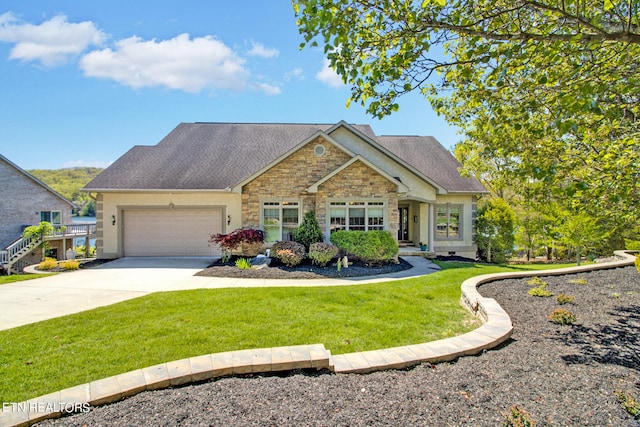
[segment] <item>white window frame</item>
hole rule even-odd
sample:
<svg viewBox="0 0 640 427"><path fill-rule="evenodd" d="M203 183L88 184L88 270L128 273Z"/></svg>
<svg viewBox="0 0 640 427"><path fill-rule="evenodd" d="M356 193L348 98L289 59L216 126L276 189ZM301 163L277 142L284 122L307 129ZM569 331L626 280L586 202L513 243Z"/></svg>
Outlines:
<svg viewBox="0 0 640 427"><path fill-rule="evenodd" d="M463 218L464 204L454 204L448 203L446 204L436 204L434 211L434 239L443 241L444 240L463 240ZM456 207L459 211L458 218L458 228L456 236L451 236L449 235L451 224L451 209ZM443 208L446 209L446 220L445 229L446 235L444 236L439 235L438 230L438 211Z"/></svg>
<svg viewBox="0 0 640 427"><path fill-rule="evenodd" d="M348 230L360 230L364 231L379 230L387 230L388 219L387 218L387 205L386 201L379 199L342 199L338 200L332 200L328 201L327 212L327 236L331 236L331 233L341 229ZM354 225L350 224L349 209L364 209L364 225ZM332 223L332 219L331 210L344 209L344 226L340 225L338 229ZM369 210L382 209L382 217L370 217ZM383 224L370 224L370 219L381 219Z"/></svg>
<svg viewBox="0 0 640 427"><path fill-rule="evenodd" d="M56 225L62 225L62 211L58 210L48 210L44 211L40 211L40 220L41 222L45 221L55 226ZM50 221L46 221L43 217L43 214L45 214L48 213ZM56 222L53 221L54 213L58 213L58 221Z"/></svg>
<svg viewBox="0 0 640 427"><path fill-rule="evenodd" d="M285 226L283 219L283 209L292 209L297 208L298 212L298 221L295 228L297 229L300 225L301 221L301 212L302 204L300 200L291 199L283 200L273 200L265 199L260 202L260 227L268 234L265 237L265 243L272 243L283 240L283 229ZM265 209L278 209L278 236L274 241L269 240L268 231L270 226L266 225L265 216ZM285 240L293 240L288 238Z"/></svg>

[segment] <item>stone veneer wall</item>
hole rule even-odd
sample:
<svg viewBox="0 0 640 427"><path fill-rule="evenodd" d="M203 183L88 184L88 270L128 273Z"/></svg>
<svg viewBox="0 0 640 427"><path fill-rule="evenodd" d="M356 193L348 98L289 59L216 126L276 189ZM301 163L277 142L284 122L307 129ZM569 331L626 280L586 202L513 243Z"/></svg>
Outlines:
<svg viewBox="0 0 640 427"><path fill-rule="evenodd" d="M330 199L382 199L386 204L386 229L396 239L399 225L397 186L364 164L358 161L354 163L321 185L316 196L316 216L323 231L326 229L327 203Z"/></svg>
<svg viewBox="0 0 640 427"><path fill-rule="evenodd" d="M320 226L324 232L326 228L326 204L328 198L380 198L385 201L387 210L387 230L397 237L398 220L397 187L361 162L356 162L321 185L317 194L306 193L306 189L344 164L351 159L349 155L322 139L322 137L312 141L243 187L242 202L243 227L260 227L260 198L281 200L288 199L297 199L302 201L301 215L310 210L314 210ZM314 148L321 143L326 149L324 156L317 156L314 152Z"/></svg>
<svg viewBox="0 0 640 427"><path fill-rule="evenodd" d="M307 188L348 161L351 156L319 137L306 145L243 187L242 192L242 209L243 227L260 227L260 198L287 199L301 199L302 205L301 216L307 211L316 209L315 194L306 193ZM317 156L314 152L314 148L321 143L325 148L325 155Z"/></svg>

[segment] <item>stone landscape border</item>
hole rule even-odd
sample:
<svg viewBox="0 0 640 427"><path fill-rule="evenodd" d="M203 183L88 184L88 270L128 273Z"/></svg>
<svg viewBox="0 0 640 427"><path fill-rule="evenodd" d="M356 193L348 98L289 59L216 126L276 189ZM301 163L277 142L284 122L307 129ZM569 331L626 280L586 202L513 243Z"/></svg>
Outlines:
<svg viewBox="0 0 640 427"><path fill-rule="evenodd" d="M435 363L453 360L461 356L477 354L501 344L511 336L513 327L510 317L494 299L484 298L476 288L485 283L505 279L538 276L552 276L623 267L634 264L635 257L624 251L615 251L615 261L552 270L513 272L476 276L463 282L461 304L469 310L483 322L482 326L466 334L432 342L377 350L334 355L321 344L306 345L234 351L198 356L148 367L87 383L18 403L4 403L0 415L0 426L28 426L48 418L56 418L65 413L87 410L91 407L118 401L146 390L154 390L201 382L225 376L288 371L303 369L329 370L338 373L365 373L379 370L400 369L426 362Z"/></svg>

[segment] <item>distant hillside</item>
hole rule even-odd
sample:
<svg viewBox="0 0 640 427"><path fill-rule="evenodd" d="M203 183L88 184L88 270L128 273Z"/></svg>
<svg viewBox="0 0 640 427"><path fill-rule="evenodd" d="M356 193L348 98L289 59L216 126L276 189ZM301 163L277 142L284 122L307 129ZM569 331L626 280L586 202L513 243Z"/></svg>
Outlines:
<svg viewBox="0 0 640 427"><path fill-rule="evenodd" d="M85 216L95 216L95 201L86 193L78 190L83 187L92 179L105 169L101 168L89 167L75 167L73 168L67 168L51 170L45 169L40 169L28 170L28 172L43 182L62 195L75 203L79 208L79 214Z"/></svg>

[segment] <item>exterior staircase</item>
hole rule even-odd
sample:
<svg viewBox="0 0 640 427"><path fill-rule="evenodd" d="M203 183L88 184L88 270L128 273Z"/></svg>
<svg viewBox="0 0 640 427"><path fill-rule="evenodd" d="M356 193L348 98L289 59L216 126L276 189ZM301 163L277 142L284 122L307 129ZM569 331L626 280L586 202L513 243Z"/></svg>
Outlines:
<svg viewBox="0 0 640 427"><path fill-rule="evenodd" d="M22 259L35 250L42 241L42 238L28 238L20 237L0 252L0 266L6 270L8 274L15 273L19 273L24 267L26 263Z"/></svg>
<svg viewBox="0 0 640 427"><path fill-rule="evenodd" d="M73 223L75 224L55 225L50 233L42 237L30 238L19 237L6 247L0 250L0 268L5 269L8 274L16 273L20 273L28 263L24 258L35 250L39 246L43 239L48 241L77 238L85 238L87 242L89 238L96 235L96 224L90 223Z"/></svg>

